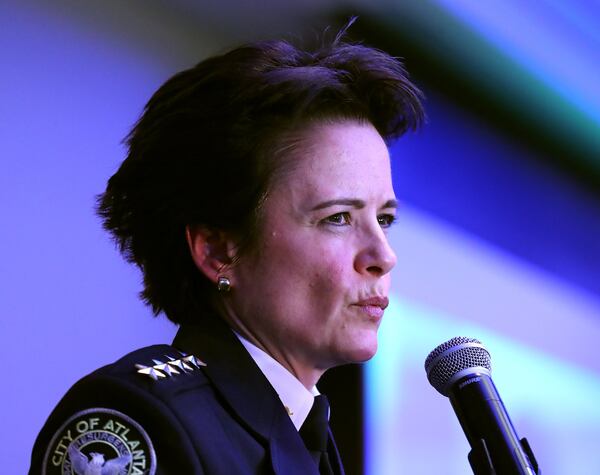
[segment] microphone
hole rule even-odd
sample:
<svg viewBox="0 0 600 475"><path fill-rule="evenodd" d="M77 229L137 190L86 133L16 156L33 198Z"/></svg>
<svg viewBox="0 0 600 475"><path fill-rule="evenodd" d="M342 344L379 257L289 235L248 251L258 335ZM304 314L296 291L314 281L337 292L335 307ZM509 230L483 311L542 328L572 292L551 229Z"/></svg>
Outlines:
<svg viewBox="0 0 600 475"><path fill-rule="evenodd" d="M462 337L455 337L435 348L428 356L425 362L427 377L432 386L443 395L448 397L471 447L468 457L472 469L475 475L541 475L537 462L526 439L519 439L503 403L491 378L491 360L489 352L477 339Z"/></svg>

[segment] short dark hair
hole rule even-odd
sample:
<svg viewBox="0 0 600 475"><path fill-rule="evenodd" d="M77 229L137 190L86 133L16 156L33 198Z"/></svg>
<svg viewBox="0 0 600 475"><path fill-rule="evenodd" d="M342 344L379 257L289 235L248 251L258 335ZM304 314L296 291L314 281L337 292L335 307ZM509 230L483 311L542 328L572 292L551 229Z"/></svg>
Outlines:
<svg viewBox="0 0 600 475"><path fill-rule="evenodd" d="M105 192L98 197L97 211L106 229L112 234L125 258L139 266L143 274L144 286L141 296L157 315L162 312L175 323L191 322L212 306L214 286L196 267L190 255L185 236L185 227L197 225L230 233L238 239L242 250L257 234L260 204L268 192L270 181L278 165L275 152L287 133L318 120L355 120L371 123L386 141L399 137L408 130L418 128L424 117L420 92L410 81L400 61L377 49L342 41L340 34L333 40L308 52L282 40L251 43L203 61L192 68L176 74L157 90L145 107L142 115L126 139L128 155L118 170L110 179Z"/></svg>

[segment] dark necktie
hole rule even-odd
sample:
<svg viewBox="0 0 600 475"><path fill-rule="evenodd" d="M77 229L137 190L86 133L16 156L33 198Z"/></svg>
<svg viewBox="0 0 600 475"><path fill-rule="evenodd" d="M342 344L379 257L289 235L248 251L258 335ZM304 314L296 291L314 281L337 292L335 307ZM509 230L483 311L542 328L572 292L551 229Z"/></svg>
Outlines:
<svg viewBox="0 0 600 475"><path fill-rule="evenodd" d="M306 419L300 429L299 433L318 467L321 475L333 475L333 471L330 463L327 449L329 436L329 426L328 422L329 410L329 404L326 395L319 395L314 398L313 405Z"/></svg>

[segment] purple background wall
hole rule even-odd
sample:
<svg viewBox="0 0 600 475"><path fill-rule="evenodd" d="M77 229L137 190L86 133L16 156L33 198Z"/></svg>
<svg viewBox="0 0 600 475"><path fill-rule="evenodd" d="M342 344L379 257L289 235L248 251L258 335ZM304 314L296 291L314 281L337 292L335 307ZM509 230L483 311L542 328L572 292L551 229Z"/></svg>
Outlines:
<svg viewBox="0 0 600 475"><path fill-rule="evenodd" d="M227 8L209 3L203 12L196 8L187 15L185 2L96 2L9 0L0 6L0 158L2 164L0 206L2 220L0 278L0 341L2 424L0 430L0 464L4 473L25 473L34 437L54 405L70 385L84 374L141 345L170 340L176 329L163 319L153 319L137 298L140 274L122 261L93 213L94 198L124 156L120 142L154 89L177 70L258 34L292 32L318 7L307 1L304 16L235 4L237 16L254 13L255 23L241 29L228 19ZM394 236L400 256L394 292L409 335L431 334L422 343L430 350L441 334L427 312L445 315L451 330L460 328L464 319L501 340L499 354L514 341L544 355L540 369L565 364L566 375L573 367L585 369L595 392L600 370L587 344L600 326L599 283L600 206L597 196L543 163L529 158L534 153L506 140L430 90L429 101L430 124L416 136L401 142L394 148L396 189L407 210ZM570 294L556 301L572 303L547 327L538 313L521 312L517 301L509 314L483 314L483 309L499 308L511 293L498 282L485 289L486 302L472 303L477 281L465 274L455 275L447 260L459 249L493 275L508 267L505 282L520 282L528 268L537 276L527 288L538 297ZM412 433L434 438L435 425L423 422L423 415L445 404L429 387L431 401L422 399L418 414L404 413L398 424L410 429L391 436L394 444L408 447ZM446 448L464 462L465 452L458 432ZM397 402L415 392L405 384L392 390ZM376 369L389 379L395 369L378 361ZM426 354L405 354L405 361L420 365ZM370 428L374 447L381 446L381 428ZM585 452L590 459L578 473L598 463L596 454ZM381 380L372 379L374 392L382 394ZM430 327L411 324L420 317ZM567 346L560 344L566 333L570 338ZM561 333L560 324L575 325ZM454 417L444 405L448 421ZM454 473L466 473L460 465Z"/></svg>

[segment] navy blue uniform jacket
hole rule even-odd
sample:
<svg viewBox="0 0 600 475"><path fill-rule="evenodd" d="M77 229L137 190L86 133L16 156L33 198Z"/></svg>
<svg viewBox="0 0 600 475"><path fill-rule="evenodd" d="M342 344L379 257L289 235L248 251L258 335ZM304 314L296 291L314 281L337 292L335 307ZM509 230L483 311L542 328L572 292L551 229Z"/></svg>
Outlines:
<svg viewBox="0 0 600 475"><path fill-rule="evenodd" d="M121 359L86 376L72 387L51 414L37 439L33 450L30 474L41 474L44 458L48 464L48 447L60 428L73 414L91 408L109 408L126 415L139 424L151 440L156 456L156 474L183 475L201 474L212 475L261 474L296 475L318 475L317 468L275 391L231 330L218 317L207 317L196 325L181 327L172 345L159 345L143 348L127 355ZM206 364L196 369L156 380L137 372L136 364L152 367L154 360L177 359L182 357L181 352L193 355ZM330 456L337 474L343 472L335 444L330 442Z"/></svg>

